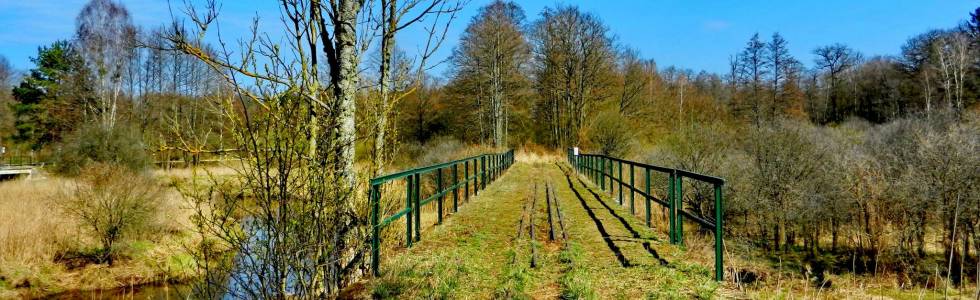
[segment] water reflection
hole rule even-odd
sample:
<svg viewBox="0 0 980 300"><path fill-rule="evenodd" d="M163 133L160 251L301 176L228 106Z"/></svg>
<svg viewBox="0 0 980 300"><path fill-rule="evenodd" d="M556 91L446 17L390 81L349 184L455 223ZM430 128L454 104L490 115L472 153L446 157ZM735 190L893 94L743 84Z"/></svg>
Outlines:
<svg viewBox="0 0 980 300"><path fill-rule="evenodd" d="M193 297L191 285L186 285L161 284L157 285L147 285L103 290L83 291L73 291L57 294L46 299L148 299L158 300L179 299L197 299L198 297Z"/></svg>

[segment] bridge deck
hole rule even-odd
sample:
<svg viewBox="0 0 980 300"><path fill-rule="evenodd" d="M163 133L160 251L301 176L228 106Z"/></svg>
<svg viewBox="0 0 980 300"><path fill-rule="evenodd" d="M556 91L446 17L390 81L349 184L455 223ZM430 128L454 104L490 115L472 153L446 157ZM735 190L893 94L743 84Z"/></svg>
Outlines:
<svg viewBox="0 0 980 300"><path fill-rule="evenodd" d="M423 232L422 241L406 251L384 260L381 278L371 281L359 296L389 298L430 298L443 296L469 298L509 298L527 296L534 298L584 297L613 298L695 298L713 294L719 285L712 280L708 263L691 261L688 252L667 244L665 231L647 228L640 219L575 174L564 163L546 162L530 163L518 162L496 182L440 225ZM550 241L544 190L546 181L553 186L564 218L568 242ZM533 215L535 233L533 242L528 238L527 220L523 216L536 183L538 188ZM523 237L516 237L519 224L524 224ZM536 267L530 267L531 256L536 257Z"/></svg>
<svg viewBox="0 0 980 300"><path fill-rule="evenodd" d="M0 167L0 176L26 175L31 175L33 171L33 168L4 168Z"/></svg>

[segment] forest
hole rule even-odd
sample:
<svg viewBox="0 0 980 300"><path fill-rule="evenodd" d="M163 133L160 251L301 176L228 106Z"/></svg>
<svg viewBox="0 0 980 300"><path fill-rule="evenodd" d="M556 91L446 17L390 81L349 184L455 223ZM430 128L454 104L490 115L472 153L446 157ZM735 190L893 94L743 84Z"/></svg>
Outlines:
<svg viewBox="0 0 980 300"><path fill-rule="evenodd" d="M476 4L453 0L280 0L280 20L255 19L253 32L241 37L222 36L219 25L227 20L214 0L172 5L176 16L155 27L136 27L123 1L92 0L77 14L75 35L39 46L30 70L18 70L0 56L0 165L41 162L46 176L59 181L42 194L67 199L31 209L39 214L57 208L67 220L24 227L14 215L24 213L17 200L38 192L18 181L0 183L0 227L15 228L0 234L0 296L40 296L80 287L43 281L51 265L129 264L144 256L136 245L170 244L182 254L162 254L165 261L194 261L177 267L180 280L223 286L232 267L249 271L236 283L214 292L237 298L331 298L366 278L369 213L366 187L371 178L405 169L439 163L485 151L506 149L561 158L569 148L726 178L726 254L731 257L723 289L761 291L787 288L776 279L802 272L815 290L847 287L828 278L865 278L896 290L928 289L943 297L980 297L980 242L980 9L964 12L958 26L918 33L892 55L861 53L841 42L814 48L805 58L790 55L791 42L775 31L745 37L744 48L728 57L728 72L716 73L663 64L618 40L602 17L571 4L555 4L539 12L526 11L516 2L497 0L480 7L473 19L460 19L460 11ZM715 218L711 187L692 184L683 205L706 220ZM407 29L423 30L428 38L416 52L404 51L398 38ZM24 242L39 232L74 225L87 228L76 235ZM449 26L466 26L455 45L446 41ZM260 24L283 33L275 39L257 29ZM448 46L452 54L443 61L433 55ZM244 260L230 253L252 253L260 259ZM121 284L108 282L85 286L108 289ZM175 215L188 229L172 229ZM161 241L148 236L178 232ZM444 63L444 74L430 71ZM749 298L777 297L750 293Z"/></svg>

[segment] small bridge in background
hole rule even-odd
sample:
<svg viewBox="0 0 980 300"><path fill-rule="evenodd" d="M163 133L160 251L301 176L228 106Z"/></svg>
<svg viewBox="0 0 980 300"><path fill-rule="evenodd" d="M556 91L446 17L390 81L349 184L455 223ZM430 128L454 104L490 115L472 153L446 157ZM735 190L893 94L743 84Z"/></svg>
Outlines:
<svg viewBox="0 0 980 300"><path fill-rule="evenodd" d="M43 167L44 163L34 160L33 157L17 156L4 156L0 153L0 180L14 178L22 176L26 176L30 177L37 173L38 168Z"/></svg>

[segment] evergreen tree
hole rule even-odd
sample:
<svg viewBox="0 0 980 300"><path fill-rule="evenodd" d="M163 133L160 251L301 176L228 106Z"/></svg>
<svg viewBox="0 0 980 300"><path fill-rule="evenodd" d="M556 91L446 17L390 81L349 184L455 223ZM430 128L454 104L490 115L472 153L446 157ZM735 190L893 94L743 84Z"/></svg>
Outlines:
<svg viewBox="0 0 980 300"><path fill-rule="evenodd" d="M49 46L39 48L37 57L31 59L37 65L22 82L12 90L15 133L12 138L15 142L29 144L31 148L36 150L47 144L58 141L63 134L71 130L86 112L85 104L88 92L82 73L82 61L68 41L58 41Z"/></svg>

